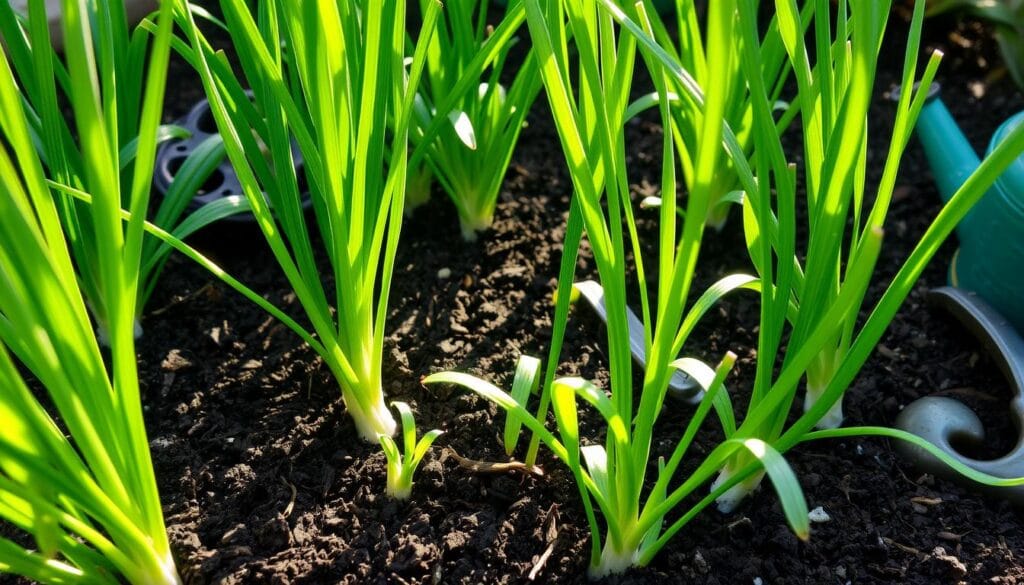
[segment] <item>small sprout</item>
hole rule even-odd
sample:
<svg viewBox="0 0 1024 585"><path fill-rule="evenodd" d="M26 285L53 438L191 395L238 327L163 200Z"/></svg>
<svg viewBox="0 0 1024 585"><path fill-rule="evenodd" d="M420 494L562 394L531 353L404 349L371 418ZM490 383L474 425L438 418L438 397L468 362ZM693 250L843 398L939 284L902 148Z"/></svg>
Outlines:
<svg viewBox="0 0 1024 585"><path fill-rule="evenodd" d="M540 371L541 361L530 356L521 355L518 360L512 386L511 395L521 407L526 408L530 395L537 392L541 380ZM507 455L511 457L516 447L523 422L513 411L508 411L505 425L503 439Z"/></svg>
<svg viewBox="0 0 1024 585"><path fill-rule="evenodd" d="M404 449L400 452L396 443L392 438L386 435L380 435L379 439L388 462L387 468L386 493L397 500L404 500L409 498L413 482L413 477L417 467L433 443L444 432L436 429L425 434L417 444L416 437L416 428L413 414L407 403L396 401L391 404L399 411L401 421L403 444Z"/></svg>
<svg viewBox="0 0 1024 585"><path fill-rule="evenodd" d="M438 270L437 275L437 279L445 280L451 277L452 273L450 268L445 267Z"/></svg>

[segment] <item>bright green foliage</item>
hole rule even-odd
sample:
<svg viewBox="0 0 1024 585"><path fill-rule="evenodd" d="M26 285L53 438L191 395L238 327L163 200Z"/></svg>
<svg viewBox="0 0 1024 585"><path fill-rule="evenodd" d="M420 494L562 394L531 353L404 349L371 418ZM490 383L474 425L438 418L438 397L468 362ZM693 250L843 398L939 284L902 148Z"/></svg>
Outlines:
<svg viewBox="0 0 1024 585"><path fill-rule="evenodd" d="M889 3L839 2L834 14L828 0L815 0L813 32L817 62L811 65L795 0L776 0L781 33L799 86L793 106L798 108L803 135L804 185L808 217L806 248L798 254L796 239L797 171L787 160L766 91L758 74L762 56L749 41L742 55L746 79L757 98L754 117L756 181L748 170L740 169L745 186L744 227L748 250L762 282L761 307L757 370L748 410L740 427L726 437L758 438L783 453L797 443L812 438L844 435L836 432L808 433L812 427L835 427L841 422L840 400L926 264L950 230L1024 146L1024 132L1019 132L985 163L936 219L858 333L856 324L881 246L883 225L894 188L899 163L926 95L913 90L924 5L918 3L907 44L902 89L881 180L870 200L867 196L867 124L882 37L889 14ZM745 453L736 454L713 485L722 510L732 509L761 479L748 473L759 464ZM743 39L756 39L756 1L739 0ZM802 376L808 381L804 416L787 428L786 423ZM924 88L932 81L941 58L937 55L930 60L922 77ZM861 433L895 436L894 432L865 427ZM735 145L726 140L737 166L741 166ZM992 484L995 479L967 474L979 481ZM900 434L901 439L923 442Z"/></svg>
<svg viewBox="0 0 1024 585"><path fill-rule="evenodd" d="M986 22L995 28L995 37L1000 47L1002 56L1008 70L1018 87L1024 89L1024 0L929 0L927 14L934 15L956 11L962 11Z"/></svg>
<svg viewBox="0 0 1024 585"><path fill-rule="evenodd" d="M713 72L709 54L723 51L724 47L708 46L712 42L730 43L733 51L741 50L740 36L713 40L707 33L707 22L702 28L695 0L674 0L674 9L665 11L666 16L675 16L676 37L669 33L658 12L647 7L654 34L660 46L672 56L693 78L703 88L708 88ZM695 156L702 148L700 142L704 115L701 106L688 100L675 100L672 114L676 120L674 136L682 166L684 182L688 190L693 190L695 181ZM761 74L773 106L789 111L788 105L778 101L790 70L780 35L777 19L773 19L764 33L757 41L762 57ZM706 219L708 226L719 230L723 228L733 204L741 202L742 188L731 159L723 156L718 159L718 167L713 176ZM743 153L749 157L754 148L751 120L753 110L752 97L745 83L731 83L726 94L715 97L723 103L725 120L733 130ZM738 81L743 75L740 61L734 58L727 73ZM780 123L780 128L784 128L791 118L788 112ZM807 10L805 20L811 13Z"/></svg>
<svg viewBox="0 0 1024 585"><path fill-rule="evenodd" d="M658 111L667 130L664 135L662 189L667 194L660 208L656 291L649 290L629 196L623 125L637 105L628 103L638 50L634 36L617 27L613 14L626 17L611 1L599 3L572 0L545 3L529 0L525 3L531 35L542 66L542 76L575 189L569 233L575 220L582 223L598 269L608 316L610 395L578 377L544 382L558 423L558 438L539 426L547 407L542 395L540 416L526 420L521 397L509 396L490 384L464 374L444 373L428 377L425 382L457 382L508 409L510 419L527 425L574 473L593 537L590 573L595 578L647 563L674 533L708 502L695 504L681 519L663 531L663 519L688 495L705 482L736 452L744 449L761 462L779 489L788 518L799 534L806 535L808 522L802 494L788 466L767 443L739 439L727 441L706 456L695 472L677 485L671 484L697 432L714 407L727 433L733 428L729 398L723 384L736 356L728 355L715 370L693 359L674 360L696 323L721 296L739 288L758 288L757 280L742 276L726 277L687 308L707 213L713 201L713 182L720 166L725 99L708 100L704 105L698 144L715 146L694 152L694 179L681 226L676 211L675 118L671 115L667 72L648 50L643 51L658 94ZM704 398L668 460L660 460L652 470L651 454L653 430L665 399L672 368L684 369L707 389ZM709 14L709 96L726 96L735 80L731 65L736 56L731 39L735 1L713 2ZM634 256L646 336L648 363L636 403L626 314L627 254ZM597 410L607 424L605 443L582 446L576 409L579 398ZM567 237L562 268L574 266L579 240ZM571 279L563 278L557 301L569 302ZM656 473L654 488L647 489L647 473ZM634 18L649 25L644 12L633 12ZM606 529L602 531L595 508L601 511ZM566 314L556 312L556 325L561 325ZM650 292L656 292L656 307L649 303ZM576 52L568 50L570 30ZM573 71L578 71L579 84L571 83Z"/></svg>
<svg viewBox="0 0 1024 585"><path fill-rule="evenodd" d="M457 383L497 403L530 429L574 474L592 532L592 577L648 563L666 542L698 513L722 496L735 500L738 484L752 490L765 474L771 478L788 521L801 538L809 535L807 512L800 487L781 455L802 441L858 434L887 436L914 442L973 479L992 485L1020 485L1024 479L1002 480L974 472L912 434L873 427L810 432L847 388L938 245L1005 166L1024 148L1024 130L1018 130L976 173L934 223L863 327L844 345L844 335L861 302L881 243L880 225L891 194L895 169L922 98L907 91L899 107L894 143L875 204L863 204L864 127L887 4L840 1L836 44L826 24L815 27L816 53L832 60L815 73L806 62L796 1L778 0L780 32L793 61L801 92L794 104L810 134L807 158L814 249L808 252L806 270L795 260L795 174L777 143L781 132L763 76L763 48L757 41L756 0L710 2L708 18L709 78L702 87L670 54L658 46L643 11L622 10L613 0L552 2L526 1L527 17L576 193L569 221L582 221L607 296L610 395L579 378L562 378L548 386L558 426L557 437L543 426L544 408L532 419L521 400L473 376L449 372L428 376L425 383ZM634 106L626 105L636 47L648 63L666 136L663 147L663 192L675 193L673 123L668 104L685 100L702 112L701 140L694 156L694 185L688 198L681 233L677 235L675 197L665 197L661 207L656 311L649 308L643 264L637 261L648 364L635 406L625 317L626 251L623 222L637 245L626 185L621 123ZM715 369L689 357L673 361L698 320L723 294L741 287L761 292L762 308L756 387L747 413L739 424L723 384L736 358L729 353ZM724 278L685 310L719 157L719 143L724 145L745 190L744 225L749 251L762 278L737 275ZM672 367L687 372L706 392L670 457L651 469L652 430L663 403ZM730 87L734 60L739 60L751 93L755 170L723 113ZM784 427L799 381L823 352L842 351L818 401L789 428ZM713 409L726 437L685 477L675 477L696 433ZM581 446L576 402L581 398L598 411L607 424L605 443ZM668 514L721 470L710 494L677 516ZM917 11L904 87L911 86L921 15ZM778 378L772 379L786 322L793 324ZM823 0L813 5L814 17L829 22L829 2ZM575 262L575 241L568 235L563 268ZM570 64L567 40L571 33L580 62ZM857 231L841 240L848 210ZM603 546L596 507L608 528ZM833 258L849 259L840 271ZM809 85L805 81L814 74L825 76ZM653 487L645 479L656 470ZM724 42L736 34L743 42ZM934 61L924 78L934 75Z"/></svg>
<svg viewBox="0 0 1024 585"><path fill-rule="evenodd" d="M514 34L521 26L524 13L520 4L510 10L495 30L487 24L488 0L447 0L436 30L429 44L424 80L416 97L412 142L421 149L425 168L415 165L409 198L424 202L429 194L428 173L437 179L456 206L464 239L473 240L478 232L490 228L499 191L525 119L541 87L537 63L532 51L528 52L507 89L500 82L510 50L516 42ZM424 11L434 0L419 0Z"/></svg>
<svg viewBox="0 0 1024 585"><path fill-rule="evenodd" d="M148 201L171 42L172 5L168 2L160 12L143 91L141 82L131 110L112 105L113 70L109 56L115 36L102 26L90 28L84 2L63 2L67 63L62 66L47 49L24 55L24 45L8 45L11 55L0 62L0 266L0 389L0 518L11 528L29 536L35 545L27 547L7 538L0 538L0 572L17 574L43 583L179 583L167 538L143 420L133 330L143 244L143 217ZM96 263L83 265L81 254L69 252L75 224L62 224L61 207L69 202L50 189L64 193L76 188L94 195L91 210L78 217L88 225L88 237L77 241ZM54 67L60 67L59 77L74 116L75 145L58 107L27 109L22 90L53 99ZM110 355L102 354L85 304L102 303L110 338ZM42 2L33 3L28 26L38 46L48 47ZM138 129L134 164L124 168L118 130ZM77 158L77 175L53 159L62 153ZM85 294L88 271L96 271L97 298ZM23 60L18 87L10 61ZM122 203L136 212L128 223L122 222ZM44 148L45 158L39 155L37 140L67 147Z"/></svg>
<svg viewBox="0 0 1024 585"><path fill-rule="evenodd" d="M209 46L188 12L179 4L179 18L192 48L181 48L200 73L216 123L258 224L313 328L310 333L292 321L285 321L311 345L338 380L347 407L362 438L375 443L379 435L393 436L397 426L385 403L381 382L385 318L405 195L409 123L413 109L414 90L426 59L426 48L441 5L429 2L409 72L404 64L406 1L342 0L270 0L259 3L254 16L244 0L222 0L225 20L253 98L249 99L227 62ZM301 192L308 189L333 283L325 286L301 203ZM303 164L296 169L294 149L301 151Z"/></svg>
<svg viewBox="0 0 1024 585"><path fill-rule="evenodd" d="M416 427L413 414L407 403L396 401L391 404L399 411L402 428L403 450L399 451L398 445L391 437L383 435L379 437L380 442L388 462L387 469L386 494L398 500L404 500L409 498L413 484L413 477L418 466L435 440L444 432L440 430L431 430L416 442Z"/></svg>
<svg viewBox="0 0 1024 585"><path fill-rule="evenodd" d="M795 252L796 180L786 161L778 135L763 116L756 123L764 134L758 138L766 154L758 160L758 177L767 177L774 172L779 203L775 212L779 219L779 273L775 280L779 290L792 290L792 296L784 301L795 305L790 342L791 349L805 347L812 332L831 327L830 338L807 368L805 410L813 405L850 347L860 304L871 278L898 166L925 95L920 90L912 101L909 86L914 81L920 30L920 20L908 40L904 84L909 90L897 107L897 117L882 180L871 208L866 208L868 128L867 120L882 37L890 7L841 2L837 9L838 28L833 34L829 4L818 0L814 27L817 62L810 64L803 37L795 28L795 4L787 1L778 3L787 51L796 73L800 96L793 107L799 107L804 141L804 174L809 233L802 267ZM772 229L771 222L757 217L756 208L771 208L768 180L763 180L760 192L745 209L745 226L752 259L763 277L771 277L770 254L765 233ZM776 337L767 348L772 356L778 349L783 297L768 300L763 319L776 319L768 331ZM835 428L842 422L841 401L818 424L824 428ZM771 375L769 362L761 367L761 385L755 384L755 398L762 396ZM826 318L830 309L849 299L850 304L840 319ZM928 87L940 60L934 57L922 81Z"/></svg>
<svg viewBox="0 0 1024 585"><path fill-rule="evenodd" d="M790 376L798 363L793 356L813 352L813 358L801 365L807 381L805 410L812 410L850 350L860 305L868 286L881 245L882 227L895 182L896 171L924 96L918 91L912 100L909 90L900 102L883 178L872 207L865 207L868 135L867 118L889 5L839 2L834 29L830 3L816 0L813 29L817 63L810 64L795 0L778 0L777 9L782 35L798 84L798 95L792 105L799 110L804 150L804 172L808 225L807 247L798 257L796 239L797 171L786 159L764 86L754 77L763 55L749 46L743 52L744 71L760 106L754 113L756 183L752 183L744 203L744 228L750 256L762 280L775 285L762 288L757 374L744 427L749 427L756 414L768 418L752 435L774 444L782 432L798 386L772 383L778 355ZM922 13L920 9L908 43L904 87L909 88L914 78ZM731 511L760 480L755 476L725 493L719 500L719 508ZM823 428L835 428L843 421L840 400L814 423ZM754 36L755 1L741 1L746 26L741 32L746 40ZM724 484L750 461L741 455L725 467L717 485ZM934 58L924 76L927 87L939 62ZM782 343L787 321L791 328L785 350ZM778 401L774 413L764 405Z"/></svg>
<svg viewBox="0 0 1024 585"><path fill-rule="evenodd" d="M19 82L18 88L27 110L30 131L51 177L69 187L82 190L89 180L92 154L85 150L92 145L76 142L74 130L62 114L61 102L70 98L70 74L52 48L41 2L29 2L32 19L25 23L5 2L0 4L0 31L10 62ZM82 4L89 35L97 44L95 52L98 91L102 93L101 111L113 126L108 129L119 165L123 207L127 207L138 144L141 100L147 52L151 49L152 23L148 22L133 30L127 26L124 6L122 0L99 0ZM221 218L245 210L244 200L237 197L211 203L183 218L184 213L193 196L223 159L224 149L215 140L199 149L183 164L166 196L160 203L151 221L182 238ZM105 289L119 284L106 281L94 242L93 207L62 193L57 207L80 275L80 283L88 304L99 324L101 339L106 343L110 308L104 304ZM171 250L150 237L143 240L136 313L139 319ZM173 126L160 126L158 137L159 142L187 136L187 130Z"/></svg>

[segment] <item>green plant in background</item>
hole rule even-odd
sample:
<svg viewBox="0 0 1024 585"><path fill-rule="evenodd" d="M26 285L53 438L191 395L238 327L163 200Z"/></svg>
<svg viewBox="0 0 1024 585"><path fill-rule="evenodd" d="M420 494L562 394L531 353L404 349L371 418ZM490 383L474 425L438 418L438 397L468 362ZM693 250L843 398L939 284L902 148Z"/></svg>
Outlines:
<svg viewBox="0 0 1024 585"><path fill-rule="evenodd" d="M410 159L407 174L406 199L404 212L407 217L411 217L416 209L429 201L433 185L433 172L427 163L421 158L414 160Z"/></svg>
<svg viewBox="0 0 1024 585"><path fill-rule="evenodd" d="M44 150L49 161L40 156L36 141L58 144L67 139L61 111L55 107L33 111L24 100L25 85L42 94L42 87L53 80L53 53L36 51L30 69L20 71L17 81L9 60L16 60L17 46L0 63L0 279L0 463L0 517L5 523L4 535L17 531L34 544L0 536L0 573L13 573L42 583L179 583L167 538L143 420L133 330L142 255L143 218L148 202L170 49L173 5L166 2L160 13L148 63L145 87L139 94L138 120L122 120L125 111L110 106L109 62L96 53L112 50L113 33L104 27L90 27L85 2L66 0L63 5L67 65L61 71L75 123L76 153L81 153L81 175L65 176L52 158L63 151ZM65 193L75 190L92 194L88 239L81 240L97 264L80 264L81 256L69 252L73 225L61 224L60 206L67 203L50 189ZM109 357L101 353L86 306L87 300L105 306L110 346ZM35 46L49 46L43 2L32 3L26 27ZM133 166L124 170L117 133L122 123L139 132ZM85 295L85 270L101 271L99 299ZM122 223L122 202L134 212L132 221Z"/></svg>
<svg viewBox="0 0 1024 585"><path fill-rule="evenodd" d="M417 443L416 436L416 427L413 413L407 404L403 402L396 401L391 404L399 411L402 427L403 450L399 451L398 445L390 436L381 435L379 439L387 460L386 494L398 500L404 500L409 498L413 483L413 477L418 466L433 443L444 432L436 429L428 432Z"/></svg>
<svg viewBox="0 0 1024 585"><path fill-rule="evenodd" d="M61 100L67 100L71 91L69 74L55 52L43 26L30 27L32 21L23 21L6 2L0 2L0 34L17 77L19 91L28 111L29 129L51 177L69 187L81 189L88 180L90 156L85 150L93 145L76 143L74 131L61 113ZM98 43L95 52L98 90L104 96L100 109L112 125L109 132L116 147L125 206L129 204L127 196L138 149L141 100L147 52L151 49L149 24L130 30L126 23L125 7L122 0L98 0L85 3L83 9L90 36ZM213 202L186 216L185 210L195 194L224 158L224 148L217 140L210 140L186 160L153 216L153 222L183 238L214 221L247 209L244 199L236 196ZM93 207L66 194L59 194L58 210L79 269L80 285L99 326L101 340L106 344L110 309L104 304L105 289L120 284L106 281L99 250L94 246ZM136 333L141 335L141 316L171 250L151 237L143 240L136 312ZM187 130L172 126L160 126L158 141L187 136ZM42 10L41 3L32 3L31 10Z"/></svg>
<svg viewBox="0 0 1024 585"><path fill-rule="evenodd" d="M706 87L713 73L708 58L709 52L719 48L709 46L711 41L707 34L707 23L702 27L696 0L673 0L674 10L651 10L659 5L648 0L647 12L652 22L655 39L693 78L702 87ZM773 107L787 111L779 122L780 129L785 129L795 112L779 99L790 72L777 21L774 17L757 43L763 58L761 72ZM703 112L700 106L687 100L675 100L672 113L676 120L674 134L677 152L681 160L684 182L688 191L692 191L695 184L695 154L701 150L700 139L703 122ZM723 228L731 208L742 201L742 187L730 157L721 157L710 188L710 202L706 215L706 224L718 230ZM731 83L727 95L717 97L724 103L724 115L745 155L750 157L754 148L751 120L753 106L752 96L744 83ZM735 59L730 65L729 75L737 79L742 78L741 63ZM804 27L812 14L813 2L808 2L803 16ZM674 17L675 38L661 19ZM735 50L739 50L741 40L737 37L719 41L735 44ZM653 103L658 95L652 94L648 103Z"/></svg>
<svg viewBox="0 0 1024 585"><path fill-rule="evenodd" d="M448 372L426 377L425 383L447 382L460 384L505 407L514 423L527 425L574 473L589 523L592 541L590 575L599 577L648 563L667 541L707 503L691 504L680 519L663 530L663 520L683 499L712 477L737 450L746 450L761 461L778 488L787 518L800 536L807 536L808 522L805 503L791 470L774 449L761 440L729 439L711 451L681 485L669 486L713 406L727 434L734 426L724 382L736 358L729 353L715 369L690 358L675 359L696 323L721 296L738 288L758 286L754 278L733 275L716 284L688 308L686 301L693 279L719 161L727 94L735 80L731 63L737 58L732 38L736 3L728 0L709 5L709 96L719 96L704 103L698 145L714 145L695 151L694 185L680 226L674 196L665 198L660 208L656 289L649 287L631 206L623 127L631 108L629 101L637 50L634 36L618 29L610 12L615 4L571 0L543 3L526 0L527 21L542 68L543 79L575 189L572 215L580 215L606 297L610 394L579 378L561 378L544 387L550 394L558 427L557 438L543 427L522 405L522 390L512 397L486 382L464 374ZM707 390L704 398L668 459L651 460L653 435L674 367L686 371ZM637 402L626 314L627 256L633 254L642 309L648 360ZM658 110L665 128L662 154L662 191L676 193L674 124L666 73L647 48L643 51L658 93ZM596 408L606 425L604 443L582 444L577 413L578 398ZM529 387L538 364L521 360L513 387ZM576 247L566 244L562 266L575 266ZM570 32L579 62L571 62L569 47ZM649 25L642 4L633 17ZM559 289L558 301L571 296L567 287ZM596 509L604 516L605 531L599 525ZM579 84L571 83L571 71L578 71ZM655 474L652 488L647 474Z"/></svg>
<svg viewBox="0 0 1024 585"><path fill-rule="evenodd" d="M428 47L425 76L416 98L411 140L422 152L423 165L411 164L410 202L425 201L429 193L431 175L436 178L456 206L464 239L474 240L478 232L490 227L500 189L525 119L541 87L536 60L531 50L516 70L510 86L506 88L501 82L510 50L517 41L513 35L522 23L523 13L521 6L511 8L496 30L487 24L488 0L448 0ZM420 0L423 12L437 0Z"/></svg>
<svg viewBox="0 0 1024 585"><path fill-rule="evenodd" d="M963 12L991 24L995 30L995 37L999 45L1002 56L1008 70L1018 87L1024 89L1024 0L929 0L927 14L934 15L951 12Z"/></svg>
<svg viewBox="0 0 1024 585"><path fill-rule="evenodd" d="M182 2L177 12L191 48L181 46L184 55L199 71L220 135L260 228L313 328L309 332L291 320L285 321L318 353L340 384L343 398L362 438L375 443L380 435L393 436L397 425L384 400L381 377L386 310L401 223L406 183L408 136L416 86L425 63L429 39L440 10L438 2L428 3L409 72L404 64L406 1L381 2L370 0L267 1L259 3L254 16L244 0L222 0L225 21L252 94L251 100L225 59L210 47ZM301 203L302 183L307 184L333 283L326 288ZM293 142L305 161L301 173L294 164Z"/></svg>

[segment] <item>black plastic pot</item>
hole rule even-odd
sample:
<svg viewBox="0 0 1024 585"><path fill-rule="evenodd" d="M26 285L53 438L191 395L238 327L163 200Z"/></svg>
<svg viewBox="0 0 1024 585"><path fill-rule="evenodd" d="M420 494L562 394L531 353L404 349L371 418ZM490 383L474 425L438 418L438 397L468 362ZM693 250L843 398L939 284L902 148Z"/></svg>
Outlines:
<svg viewBox="0 0 1024 585"><path fill-rule="evenodd" d="M176 174L186 160L198 146L210 137L217 134L217 128L208 101L204 99L199 102L184 116L173 123L187 129L192 135L187 139L166 141L159 149L156 157L153 183L159 197L165 196ZM235 195L244 195L242 187L230 161L226 157L201 187L188 206L188 212L195 211L203 205L220 198ZM255 224L255 216L251 213L247 212L230 216L220 221L236 224ZM293 144L293 157L296 162L300 188L306 183L302 171L303 159L297 146ZM303 209L308 211L313 205L308 192L303 192Z"/></svg>

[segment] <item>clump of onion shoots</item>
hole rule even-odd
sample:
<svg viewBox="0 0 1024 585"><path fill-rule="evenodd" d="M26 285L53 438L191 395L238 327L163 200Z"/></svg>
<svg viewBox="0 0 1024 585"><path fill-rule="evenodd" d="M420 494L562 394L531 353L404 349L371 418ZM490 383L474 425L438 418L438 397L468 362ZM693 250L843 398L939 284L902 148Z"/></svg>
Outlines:
<svg viewBox="0 0 1024 585"><path fill-rule="evenodd" d="M436 429L428 432L417 442L416 437L416 427L413 413L407 404L396 400L392 404L400 414L402 429L403 447L400 451L397 444L390 436L380 435L379 440L383 448L387 461L386 494L397 500L403 500L408 499L411 493L415 471L433 443L444 432Z"/></svg>

